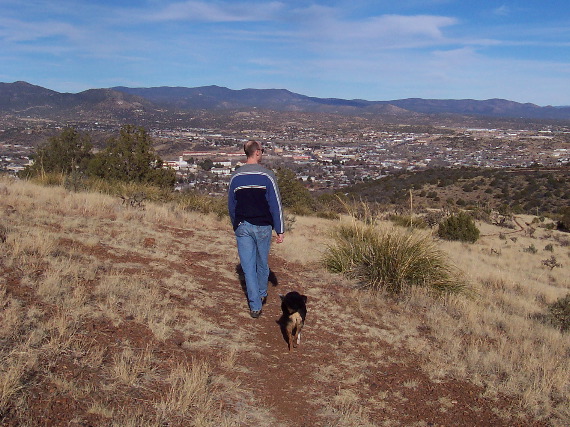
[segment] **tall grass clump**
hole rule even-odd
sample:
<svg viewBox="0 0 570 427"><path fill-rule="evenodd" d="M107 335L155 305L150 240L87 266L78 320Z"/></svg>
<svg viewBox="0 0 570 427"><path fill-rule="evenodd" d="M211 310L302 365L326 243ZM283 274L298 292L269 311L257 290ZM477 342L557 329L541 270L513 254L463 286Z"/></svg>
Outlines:
<svg viewBox="0 0 570 427"><path fill-rule="evenodd" d="M182 193L181 193L177 200L178 207L186 211L193 211L208 214L212 213L221 219L227 215L227 201L222 197L216 197L200 193L196 191L187 191Z"/></svg>
<svg viewBox="0 0 570 427"><path fill-rule="evenodd" d="M465 287L459 276L459 272L451 265L442 251L438 249L435 242L429 234L416 231L412 232L394 228L381 229L373 223L363 223L355 220L351 223L339 225L333 232L333 243L327 247L324 257L324 264L329 271L342 274L359 281L362 287L394 294L399 294L412 287L422 287L438 293L455 293L463 291Z"/></svg>

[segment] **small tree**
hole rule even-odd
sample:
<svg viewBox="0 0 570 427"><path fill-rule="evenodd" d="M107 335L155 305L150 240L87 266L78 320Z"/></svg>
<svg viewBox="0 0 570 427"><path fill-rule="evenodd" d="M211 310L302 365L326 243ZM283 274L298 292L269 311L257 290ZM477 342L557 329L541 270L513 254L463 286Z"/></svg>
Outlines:
<svg viewBox="0 0 570 427"><path fill-rule="evenodd" d="M314 202L309 191L297 178L295 174L292 170L285 168L278 168L276 175L281 197L282 205L291 209L293 213L302 215L313 211Z"/></svg>
<svg viewBox="0 0 570 427"><path fill-rule="evenodd" d="M469 215L464 212L457 213L459 214L452 215L440 223L438 230L438 236L446 240L455 240L473 243L479 238L480 232L476 226L474 220Z"/></svg>
<svg viewBox="0 0 570 427"><path fill-rule="evenodd" d="M69 174L73 172L83 172L87 167L89 161L92 157L91 151L93 146L89 135L80 132L69 127L62 130L59 134L52 137L31 156L34 163L25 169L21 174L25 177L36 176L45 173L56 173Z"/></svg>
<svg viewBox="0 0 570 427"><path fill-rule="evenodd" d="M170 169L162 169L163 161L154 151L152 140L144 128L128 125L121 128L119 137L114 137L108 140L107 148L96 155L89 165L89 173L104 179L152 184L167 188L175 184L175 172Z"/></svg>

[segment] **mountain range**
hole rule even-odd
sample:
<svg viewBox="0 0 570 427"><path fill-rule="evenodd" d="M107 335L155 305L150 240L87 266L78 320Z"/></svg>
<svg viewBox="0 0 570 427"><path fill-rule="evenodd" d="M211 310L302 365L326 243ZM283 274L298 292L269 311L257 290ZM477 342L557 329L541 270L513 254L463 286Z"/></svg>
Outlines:
<svg viewBox="0 0 570 427"><path fill-rule="evenodd" d="M20 81L12 83L0 83L0 113L16 116L37 116L58 117L83 116L93 112L115 116L171 111L214 110L246 110L257 109L287 112L328 113L353 115L404 117L445 114L497 118L570 120L570 107L540 106L529 103L522 103L501 99L477 100L470 99L446 100L413 98L384 101L371 101L360 99L319 98L302 95L283 89L250 89L234 90L218 86L188 87L164 87L138 88L120 87L92 89L77 93L62 93L25 82Z"/></svg>

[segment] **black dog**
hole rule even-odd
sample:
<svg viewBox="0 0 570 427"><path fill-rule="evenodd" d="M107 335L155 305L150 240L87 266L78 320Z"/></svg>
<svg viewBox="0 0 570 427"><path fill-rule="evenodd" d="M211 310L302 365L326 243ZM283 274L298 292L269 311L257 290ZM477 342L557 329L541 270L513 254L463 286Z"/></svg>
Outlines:
<svg viewBox="0 0 570 427"><path fill-rule="evenodd" d="M300 343L301 337L301 330L304 324L307 311L306 307L307 297L294 291L288 293L284 296L280 295L282 301L281 308L283 312L282 320L287 338L289 350L290 351Z"/></svg>

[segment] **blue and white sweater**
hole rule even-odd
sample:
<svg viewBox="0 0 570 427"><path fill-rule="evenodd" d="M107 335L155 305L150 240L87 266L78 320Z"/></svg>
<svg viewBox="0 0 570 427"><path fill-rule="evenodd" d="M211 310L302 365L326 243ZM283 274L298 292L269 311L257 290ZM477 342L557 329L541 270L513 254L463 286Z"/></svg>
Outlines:
<svg viewBox="0 0 570 427"><path fill-rule="evenodd" d="M258 164L244 164L231 174L228 193L228 208L234 231L243 220L255 225L271 225L278 235L284 233L284 218L280 195L276 178L273 172Z"/></svg>

